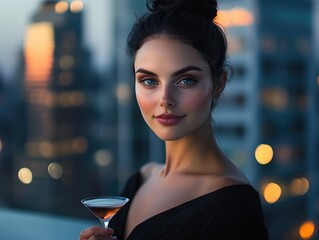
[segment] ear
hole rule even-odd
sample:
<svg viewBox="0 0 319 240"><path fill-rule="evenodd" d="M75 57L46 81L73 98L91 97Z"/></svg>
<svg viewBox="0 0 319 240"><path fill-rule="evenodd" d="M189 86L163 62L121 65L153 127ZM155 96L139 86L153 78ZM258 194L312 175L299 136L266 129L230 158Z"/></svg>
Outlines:
<svg viewBox="0 0 319 240"><path fill-rule="evenodd" d="M216 99L220 96L224 89L227 81L227 72L225 71L223 71L219 77L218 82L219 83L215 86L214 93L214 98Z"/></svg>

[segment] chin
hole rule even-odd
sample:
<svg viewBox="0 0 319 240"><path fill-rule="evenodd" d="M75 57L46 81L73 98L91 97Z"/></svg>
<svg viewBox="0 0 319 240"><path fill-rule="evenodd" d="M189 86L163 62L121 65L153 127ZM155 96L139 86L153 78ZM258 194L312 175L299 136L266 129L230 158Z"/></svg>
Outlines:
<svg viewBox="0 0 319 240"><path fill-rule="evenodd" d="M168 133L162 133L154 132L157 136L159 138L164 141L175 141L180 139L184 137L186 135L176 133L176 132L171 131Z"/></svg>

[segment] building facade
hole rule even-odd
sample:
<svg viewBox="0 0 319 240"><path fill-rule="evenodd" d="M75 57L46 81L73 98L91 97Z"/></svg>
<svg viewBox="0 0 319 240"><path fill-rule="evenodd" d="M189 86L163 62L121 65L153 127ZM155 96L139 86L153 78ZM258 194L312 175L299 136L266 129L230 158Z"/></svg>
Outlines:
<svg viewBox="0 0 319 240"><path fill-rule="evenodd" d="M99 194L99 184L94 155L99 148L99 143L96 137L98 131L94 128L99 114L95 109L98 84L98 77L92 70L90 64L90 55L83 43L83 14L82 16L83 6L79 1L72 3L53 1L44 1L35 12L26 30L23 48L22 75L23 83L24 118L21 122L25 121L25 139L20 150L16 154L15 158L13 199L15 206L29 209L77 216L82 207L79 201L85 197Z"/></svg>
<svg viewBox="0 0 319 240"><path fill-rule="evenodd" d="M301 226L306 222L314 219L315 206L308 202L318 198L318 192L314 190L317 180L313 176L309 164L315 165L315 136L309 137L314 126L316 110L314 110L316 90L309 91L309 75L311 71L312 61L309 57L312 53L313 13L313 1L255 1L247 0L239 1L226 0L220 3L219 21L225 26L225 31L229 41L229 52L230 64L233 68L234 74L216 112L216 126L221 145L229 155L243 170L261 194L266 221L269 228L271 239L299 239Z"/></svg>

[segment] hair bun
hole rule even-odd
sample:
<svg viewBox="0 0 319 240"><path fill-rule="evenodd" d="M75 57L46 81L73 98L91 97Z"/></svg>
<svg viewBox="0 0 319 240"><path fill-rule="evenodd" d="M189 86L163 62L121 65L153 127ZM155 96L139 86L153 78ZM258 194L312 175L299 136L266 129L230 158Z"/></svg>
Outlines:
<svg viewBox="0 0 319 240"><path fill-rule="evenodd" d="M215 0L147 0L147 8L152 12L164 11L170 14L172 13L183 12L189 12L193 14L201 16L207 19L207 20L211 21L216 17L217 13L217 1Z"/></svg>

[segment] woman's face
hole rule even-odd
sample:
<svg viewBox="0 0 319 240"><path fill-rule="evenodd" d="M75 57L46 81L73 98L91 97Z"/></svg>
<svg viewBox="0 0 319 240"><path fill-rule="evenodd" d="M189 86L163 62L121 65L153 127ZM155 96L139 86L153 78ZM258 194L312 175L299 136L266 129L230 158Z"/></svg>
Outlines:
<svg viewBox="0 0 319 240"><path fill-rule="evenodd" d="M159 138L166 141L176 140L193 133L201 127L210 120L210 115L211 105L213 101L213 84L210 69L208 63L198 51L191 46L184 43L178 40L163 36L150 39L143 44L136 54L134 65L135 73L135 85L136 97L142 114L146 122Z"/></svg>

